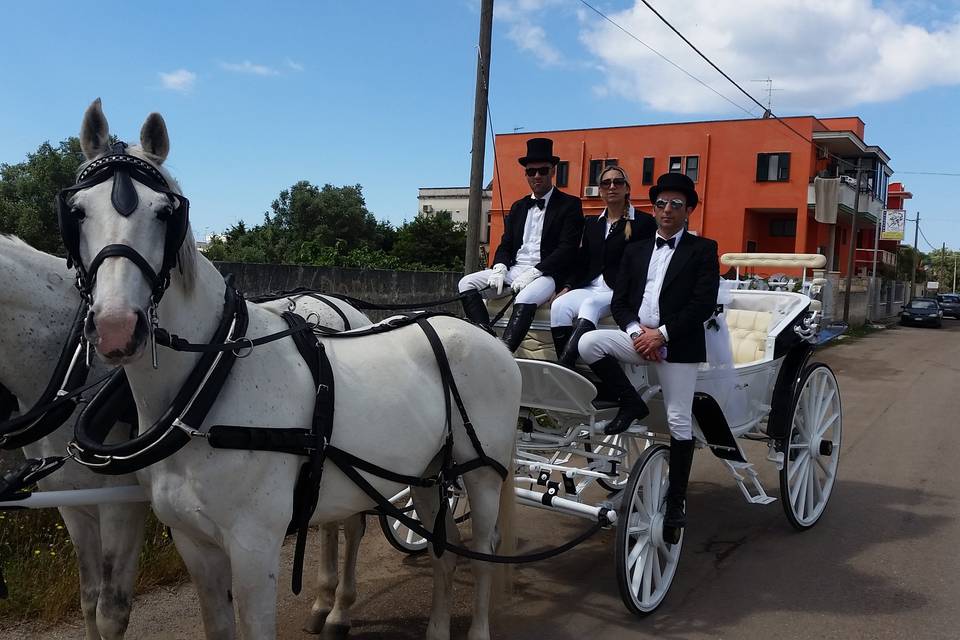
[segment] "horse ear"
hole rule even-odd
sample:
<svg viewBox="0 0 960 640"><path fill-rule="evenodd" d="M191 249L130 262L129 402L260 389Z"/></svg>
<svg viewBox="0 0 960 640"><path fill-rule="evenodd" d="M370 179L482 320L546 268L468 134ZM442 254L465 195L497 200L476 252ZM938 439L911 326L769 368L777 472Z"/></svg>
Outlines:
<svg viewBox="0 0 960 640"><path fill-rule="evenodd" d="M99 156L106 150L109 143L109 127L102 110L100 98L97 98L86 110L82 123L80 139L81 149L87 160L91 160Z"/></svg>
<svg viewBox="0 0 960 640"><path fill-rule="evenodd" d="M162 164L166 158L169 152L169 139L167 129L164 120L160 114L154 112L149 115L142 126L140 134L140 143L143 151L155 157L158 164Z"/></svg>

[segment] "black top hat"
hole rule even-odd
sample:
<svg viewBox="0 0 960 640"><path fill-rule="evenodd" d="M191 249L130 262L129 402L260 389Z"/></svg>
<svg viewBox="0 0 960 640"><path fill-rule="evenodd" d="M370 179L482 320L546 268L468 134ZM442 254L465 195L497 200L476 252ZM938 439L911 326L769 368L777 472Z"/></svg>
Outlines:
<svg viewBox="0 0 960 640"><path fill-rule="evenodd" d="M650 188L649 195L651 203L656 201L661 192L666 191L677 191L686 195L687 201L687 206L694 207L698 204L699 199L696 191L694 183L686 174L672 172L661 175L657 180L656 184Z"/></svg>
<svg viewBox="0 0 960 640"><path fill-rule="evenodd" d="M527 155L518 159L519 163L524 166L530 162L549 162L554 165L558 164L560 159L553 154L553 140L546 138L532 138L527 141Z"/></svg>

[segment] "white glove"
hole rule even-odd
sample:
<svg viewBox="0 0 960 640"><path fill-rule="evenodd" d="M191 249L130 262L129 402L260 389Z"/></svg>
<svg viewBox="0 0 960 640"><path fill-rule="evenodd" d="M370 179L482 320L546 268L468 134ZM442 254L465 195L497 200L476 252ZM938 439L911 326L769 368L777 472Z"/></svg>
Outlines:
<svg viewBox="0 0 960 640"><path fill-rule="evenodd" d="M497 295L501 294L503 289L505 278L508 270L505 264L499 263L494 265L492 269L493 273L488 277L487 285L491 287L495 287L497 291Z"/></svg>
<svg viewBox="0 0 960 640"><path fill-rule="evenodd" d="M520 291L542 275L542 272L535 268L530 268L514 280L511 286L514 292L520 292Z"/></svg>

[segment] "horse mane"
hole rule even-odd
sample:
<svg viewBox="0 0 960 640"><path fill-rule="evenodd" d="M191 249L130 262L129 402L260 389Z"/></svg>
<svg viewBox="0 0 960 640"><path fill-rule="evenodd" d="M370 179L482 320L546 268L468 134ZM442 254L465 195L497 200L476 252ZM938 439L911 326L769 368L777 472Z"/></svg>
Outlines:
<svg viewBox="0 0 960 640"><path fill-rule="evenodd" d="M190 222L188 222L185 238L178 252L178 270L181 276L185 290L191 293L197 278L198 251ZM127 153L145 160L155 167L164 177L173 192L179 194L183 193L178 181L172 175L160 162L158 157L143 150L139 144L132 144L127 146ZM77 176L81 174L88 164L97 158L82 163L77 170Z"/></svg>

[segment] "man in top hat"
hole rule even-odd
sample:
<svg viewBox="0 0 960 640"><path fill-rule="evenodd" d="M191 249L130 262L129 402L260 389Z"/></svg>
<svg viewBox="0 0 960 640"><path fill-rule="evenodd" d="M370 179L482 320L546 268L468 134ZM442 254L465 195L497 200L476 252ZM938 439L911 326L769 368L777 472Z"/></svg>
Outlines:
<svg viewBox="0 0 960 640"><path fill-rule="evenodd" d="M498 297L508 294L510 289L517 293L512 314L501 338L511 351L515 351L527 333L538 307L552 297L571 269L579 247L584 221L580 199L562 192L552 186L559 158L553 154L553 141L546 138L534 138L527 141L527 154L519 159L533 194L514 202L504 222L504 231L494 258L494 267L467 275L458 282L466 318L487 327L491 322L482 297Z"/></svg>
<svg viewBox="0 0 960 640"><path fill-rule="evenodd" d="M718 247L715 241L685 232L685 226L698 201L693 181L683 173L668 173L661 176L649 192L658 228L656 236L626 247L611 302L611 314L621 330L591 331L582 338L579 349L582 358L607 387L617 395L620 405L619 414L604 428L607 434L621 433L650 412L622 368L620 363L647 364L653 367L662 390L671 437L669 474L663 539L676 544L686 523L685 498L694 449L692 434L692 407L699 363L706 361L704 324L715 311L719 285Z"/></svg>

